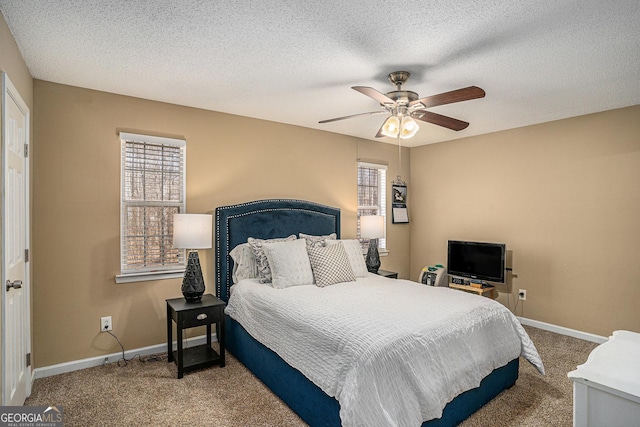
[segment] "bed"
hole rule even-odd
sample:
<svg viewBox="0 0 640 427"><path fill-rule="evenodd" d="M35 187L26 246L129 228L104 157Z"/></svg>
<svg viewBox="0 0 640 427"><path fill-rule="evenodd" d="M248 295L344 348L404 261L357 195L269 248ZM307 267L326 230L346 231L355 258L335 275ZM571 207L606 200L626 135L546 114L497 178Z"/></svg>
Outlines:
<svg viewBox="0 0 640 427"><path fill-rule="evenodd" d="M364 421L345 408L347 406L341 384L337 392L323 381L322 373L305 371L305 363L298 367L287 352L288 347L295 351L296 342L280 346L277 339L270 342L258 328L260 323L269 317L251 317L252 313L263 314L260 310L249 310L243 315L231 305L233 316L228 316L225 324L227 350L251 371L310 426L371 425L371 421ZM228 303L231 296L233 261L230 255L231 251L251 238L266 239L281 238L302 233L313 236L340 235L340 209L306 201L286 199L271 199L251 202L217 208L215 215L215 263L217 296ZM450 399L438 413L439 417L424 418L423 426L449 426L458 424L503 390L514 385L518 375L519 358L517 354L478 379L479 384L475 384ZM295 287L299 294L310 292L312 296L337 294L342 288L353 294L358 286L368 289L389 289L389 284L381 282L395 280L378 277L360 278L351 285L341 283L330 287L322 294L314 287ZM247 281L241 281L235 289L234 295L250 295L254 292L266 292L251 304L255 307L279 290ZM396 416L386 407L387 403L381 401L380 408L373 404L368 412L381 414L372 425L395 425ZM425 292L426 288L407 281L396 281L398 301L404 297L400 292ZM519 344L542 373L544 369L532 343L526 338ZM440 289L435 292L449 292L450 298L471 298L474 304L479 304L484 299L447 289ZM370 396L379 372L374 375L366 375L361 378L374 378L363 382L362 395ZM421 425L404 418L399 425ZM334 299L327 307L333 307L339 300ZM461 359L460 355L451 352L452 358ZM417 388L416 384L408 384L408 389ZM297 329L295 324L282 329ZM397 369L411 370L411 365ZM459 377L464 378L469 374L465 372ZM300 340L307 336L299 333ZM258 335L263 342L253 337ZM304 328L304 321L298 326ZM342 403L334 396L340 396Z"/></svg>

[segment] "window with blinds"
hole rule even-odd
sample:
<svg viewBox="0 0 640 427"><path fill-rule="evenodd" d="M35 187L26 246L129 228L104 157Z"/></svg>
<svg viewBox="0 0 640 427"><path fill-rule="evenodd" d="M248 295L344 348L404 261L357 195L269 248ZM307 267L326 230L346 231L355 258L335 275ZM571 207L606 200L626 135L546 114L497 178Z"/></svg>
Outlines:
<svg viewBox="0 0 640 427"><path fill-rule="evenodd" d="M135 273L173 271L183 269L185 265L184 251L173 247L173 214L185 212L185 172L186 142L182 140L121 133L122 154L121 177L121 271L123 275Z"/></svg>
<svg viewBox="0 0 640 427"><path fill-rule="evenodd" d="M360 239L360 216L367 215L381 215L386 217L386 165L376 164L372 163L358 162L358 206L357 235L364 249L368 248L368 239ZM379 249L386 249L386 238L379 238Z"/></svg>

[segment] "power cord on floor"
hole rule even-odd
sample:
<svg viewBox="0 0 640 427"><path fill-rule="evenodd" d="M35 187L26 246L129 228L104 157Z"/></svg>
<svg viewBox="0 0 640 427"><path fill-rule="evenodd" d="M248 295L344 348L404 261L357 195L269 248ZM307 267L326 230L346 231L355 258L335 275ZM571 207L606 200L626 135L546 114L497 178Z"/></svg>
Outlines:
<svg viewBox="0 0 640 427"><path fill-rule="evenodd" d="M127 366L128 362L136 358L136 357L140 358L140 355L138 354L135 355L129 359L126 359L125 355L125 351L124 347L116 335L111 332L107 330L106 332L113 337L114 337L120 346L122 350L122 358L117 361L118 366L121 367Z"/></svg>
<svg viewBox="0 0 640 427"><path fill-rule="evenodd" d="M144 357L145 358L141 357L138 359L143 363L155 362L166 361L168 360L168 357L167 353L160 353L162 354L157 354L151 355Z"/></svg>
<svg viewBox="0 0 640 427"><path fill-rule="evenodd" d="M147 356L143 358L139 353L135 355L129 359L126 359L124 347L117 337L112 332L104 330L108 333L113 337L114 337L120 346L122 351L122 358L117 361L118 366L121 367L127 366L128 362L133 360L137 357L140 362L145 363L162 361L167 360L168 357L166 353L154 354Z"/></svg>

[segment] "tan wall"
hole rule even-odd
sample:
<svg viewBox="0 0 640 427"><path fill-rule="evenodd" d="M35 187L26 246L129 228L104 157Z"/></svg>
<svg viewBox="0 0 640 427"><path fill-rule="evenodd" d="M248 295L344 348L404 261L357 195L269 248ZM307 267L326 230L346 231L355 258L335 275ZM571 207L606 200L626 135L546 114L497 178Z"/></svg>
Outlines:
<svg viewBox="0 0 640 427"><path fill-rule="evenodd" d="M505 242L512 252L514 274L512 290L513 295L521 288L528 291L526 303L518 305L517 314L528 318L605 336L617 329L640 331L640 202L640 106L627 108L411 149L412 203L411 275L415 275L423 265L446 261L446 242L450 239ZM507 294L501 294L500 301L507 304Z"/></svg>
<svg viewBox="0 0 640 427"><path fill-rule="evenodd" d="M9 78L20 94L24 101L31 111L33 111L33 80L23 59L3 16L0 13L0 70L6 72ZM4 152L4 148L0 147L0 164L4 165L4 161L1 157ZM0 329L3 317L2 308L2 304L0 304ZM30 131L30 143L32 139L33 120L31 120ZM0 358L0 375L2 371L2 362ZM0 357L3 353L2 348L0 348ZM4 129L0 129L0 132L4 133ZM0 263L0 277L2 272ZM0 244L0 256L2 256L1 249ZM0 173L4 174L4 168ZM0 229L0 239L2 237Z"/></svg>
<svg viewBox="0 0 640 427"><path fill-rule="evenodd" d="M0 16L0 69L8 74L13 84L16 88L29 108L33 108L33 79L25 63L14 39L1 13Z"/></svg>
<svg viewBox="0 0 640 427"><path fill-rule="evenodd" d="M184 137L187 141L187 212L196 213L209 212L222 205L273 197L300 198L339 207L342 211L342 233L345 238L355 238L357 157L389 162L389 177L398 175L398 152L396 146L298 127L82 89L35 80L35 138L38 150L34 152L34 199L33 212L35 365L39 367L116 352L120 349L112 337L99 331L100 316L113 315L113 331L128 350L166 342L165 299L180 296L180 279L115 285L114 277L119 271L120 146L118 131L127 131L165 136ZM390 255L382 259L382 266L407 275L409 271L409 232L407 227L388 226ZM214 291L212 251L200 251L208 292ZM409 173L408 150L405 150L403 176Z"/></svg>

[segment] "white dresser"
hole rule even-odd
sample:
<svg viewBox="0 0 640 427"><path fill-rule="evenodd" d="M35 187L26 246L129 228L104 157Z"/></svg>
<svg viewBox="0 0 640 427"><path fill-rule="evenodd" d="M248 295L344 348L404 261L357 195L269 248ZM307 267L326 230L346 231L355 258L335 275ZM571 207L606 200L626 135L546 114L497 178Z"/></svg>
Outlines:
<svg viewBox="0 0 640 427"><path fill-rule="evenodd" d="M573 425L578 427L589 426L623 427L640 426L640 333L625 331L615 331L608 341L595 348L588 358L587 362L568 374L573 383Z"/></svg>

